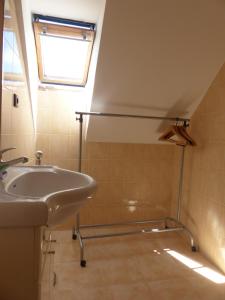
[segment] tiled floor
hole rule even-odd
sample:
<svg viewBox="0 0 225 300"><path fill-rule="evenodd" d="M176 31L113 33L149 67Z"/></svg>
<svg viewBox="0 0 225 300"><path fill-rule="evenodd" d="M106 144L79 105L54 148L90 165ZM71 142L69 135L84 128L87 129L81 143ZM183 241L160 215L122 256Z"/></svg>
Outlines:
<svg viewBox="0 0 225 300"><path fill-rule="evenodd" d="M225 283L216 283L198 274L195 270L205 267L218 271L199 253L194 253L190 251L189 245L184 242L181 237L173 233L168 233L163 235L143 235L92 240L86 241L85 256L87 260L87 267L82 269L79 265L79 251L78 242L71 240L71 231L59 231L54 233L57 239L53 268L57 276L57 282L55 287L51 288L50 292L46 298L48 300L146 300L173 300L177 299L188 300L225 300ZM177 258L184 260L185 264L170 255L172 254L179 257ZM187 257L195 261L187 260Z"/></svg>

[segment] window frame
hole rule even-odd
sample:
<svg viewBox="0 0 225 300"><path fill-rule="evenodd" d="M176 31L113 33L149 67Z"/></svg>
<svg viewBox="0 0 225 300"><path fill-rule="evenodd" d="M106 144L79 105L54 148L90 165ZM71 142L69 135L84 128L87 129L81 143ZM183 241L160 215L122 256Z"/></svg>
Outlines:
<svg viewBox="0 0 225 300"><path fill-rule="evenodd" d="M53 17L42 16L38 15L34 15L33 25L36 47L37 59L39 78L42 83L62 85L76 86L81 87L85 87L87 82L91 59L95 35L95 24L75 21ZM83 81L79 82L75 80L57 79L57 78L54 79L48 78L44 75L44 71L42 59L42 54L41 41L40 36L42 35L51 36L61 38L73 39L82 40L89 42L88 52L84 72Z"/></svg>

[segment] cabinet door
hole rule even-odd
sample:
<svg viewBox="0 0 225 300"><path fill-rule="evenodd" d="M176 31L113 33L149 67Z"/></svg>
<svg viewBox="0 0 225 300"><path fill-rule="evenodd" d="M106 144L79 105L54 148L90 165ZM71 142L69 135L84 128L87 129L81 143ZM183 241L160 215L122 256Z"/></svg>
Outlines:
<svg viewBox="0 0 225 300"><path fill-rule="evenodd" d="M43 234L41 250L41 257L40 278L40 290L41 300L51 300L53 299L52 294L52 290L54 286L56 283L56 275L54 272L54 256L55 252L54 247L54 242L55 242L52 238L51 232L47 232L46 230Z"/></svg>

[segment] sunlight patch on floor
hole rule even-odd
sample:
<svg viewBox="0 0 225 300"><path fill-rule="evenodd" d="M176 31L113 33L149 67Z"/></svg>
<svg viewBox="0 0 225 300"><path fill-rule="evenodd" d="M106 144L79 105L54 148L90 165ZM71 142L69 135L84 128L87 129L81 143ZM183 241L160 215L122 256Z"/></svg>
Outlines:
<svg viewBox="0 0 225 300"><path fill-rule="evenodd" d="M164 251L165 251L170 255L191 269L195 272L201 275L211 281L218 284L222 284L225 283L225 276L215 271L210 268L204 266L198 262L176 251L165 248Z"/></svg>

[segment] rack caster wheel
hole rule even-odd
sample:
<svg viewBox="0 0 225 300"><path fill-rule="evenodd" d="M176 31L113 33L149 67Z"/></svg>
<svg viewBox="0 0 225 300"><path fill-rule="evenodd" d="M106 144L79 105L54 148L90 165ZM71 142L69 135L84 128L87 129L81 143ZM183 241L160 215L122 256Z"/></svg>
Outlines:
<svg viewBox="0 0 225 300"><path fill-rule="evenodd" d="M77 235L75 234L73 234L72 237L73 240L76 240L77 239Z"/></svg>
<svg viewBox="0 0 225 300"><path fill-rule="evenodd" d="M81 268L82 267L86 267L86 260L81 260L80 263Z"/></svg>
<svg viewBox="0 0 225 300"><path fill-rule="evenodd" d="M196 246L192 246L191 248L192 252L197 252L197 250Z"/></svg>

